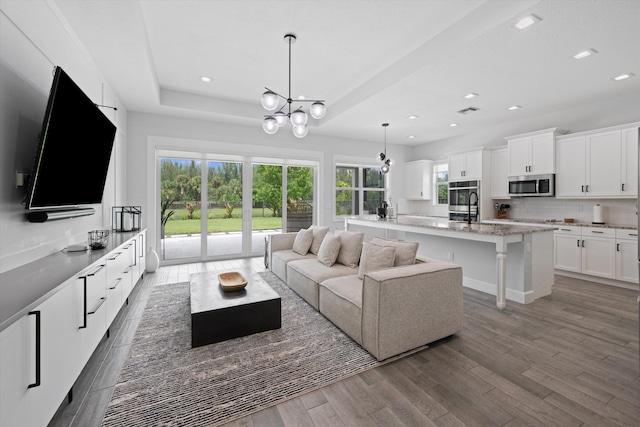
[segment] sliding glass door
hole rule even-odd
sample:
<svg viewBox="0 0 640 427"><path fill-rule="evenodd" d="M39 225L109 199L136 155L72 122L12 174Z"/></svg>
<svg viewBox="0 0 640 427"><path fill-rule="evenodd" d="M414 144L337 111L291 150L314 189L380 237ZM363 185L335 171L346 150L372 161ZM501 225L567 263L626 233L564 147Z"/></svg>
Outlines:
<svg viewBox="0 0 640 427"><path fill-rule="evenodd" d="M252 162L240 159L236 161L208 159L204 160L173 157L160 157L160 229L161 241L159 246L161 259L168 262L191 262L195 260L208 260L260 255L264 254L266 237L270 234L294 231L310 226L314 220L314 184L316 167Z"/></svg>

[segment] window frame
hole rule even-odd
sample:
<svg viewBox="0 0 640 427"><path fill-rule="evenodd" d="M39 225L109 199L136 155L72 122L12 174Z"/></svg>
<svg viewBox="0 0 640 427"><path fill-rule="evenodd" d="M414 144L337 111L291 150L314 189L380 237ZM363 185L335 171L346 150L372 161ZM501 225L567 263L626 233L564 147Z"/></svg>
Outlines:
<svg viewBox="0 0 640 427"><path fill-rule="evenodd" d="M449 203L448 196L448 190L449 182L448 178L449 174L448 162L443 160L444 161L433 162L433 195L434 193L433 202L433 206L440 207L448 207ZM445 203L439 203L439 191L438 191L441 186L446 188L447 199ZM443 172L447 172L447 181L438 182L438 174ZM443 166L445 170L442 170Z"/></svg>
<svg viewBox="0 0 640 427"><path fill-rule="evenodd" d="M380 165L358 162L334 160L333 175L332 179L333 183L333 210L332 214L334 222L339 221L344 219L361 215L375 215L377 211L364 213L365 199L365 192L378 192L382 193L382 200L387 200L387 196L389 191L389 179L388 174L382 174L383 182L383 187L367 187L364 185L365 181L365 169L380 169ZM357 204L354 205L356 213L348 215L338 215L336 212L338 204L337 195L337 191L349 190L357 195ZM338 187L336 180L338 168L349 168L357 171L357 175L353 181L356 181L356 185L349 187Z"/></svg>

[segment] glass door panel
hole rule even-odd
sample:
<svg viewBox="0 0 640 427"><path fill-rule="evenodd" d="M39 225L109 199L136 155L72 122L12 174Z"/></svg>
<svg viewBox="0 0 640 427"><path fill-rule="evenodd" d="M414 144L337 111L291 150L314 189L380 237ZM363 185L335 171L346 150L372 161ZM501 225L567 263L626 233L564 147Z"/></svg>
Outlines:
<svg viewBox="0 0 640 427"><path fill-rule="evenodd" d="M271 234L281 233L283 225L282 216L282 176L283 168L281 165L259 164L253 164L253 171L252 194L253 194L251 219L252 253L264 253L266 237Z"/></svg>
<svg viewBox="0 0 640 427"><path fill-rule="evenodd" d="M203 210L206 215L207 245L207 256L214 257L242 254L243 250L242 228L243 220L243 164L234 162L224 162L208 161L207 166L207 205Z"/></svg>
<svg viewBox="0 0 640 427"><path fill-rule="evenodd" d="M313 224L313 197L314 171L313 167L287 166L287 219L286 228L287 232L292 232L297 231L303 228L307 228Z"/></svg>
<svg viewBox="0 0 640 427"><path fill-rule="evenodd" d="M162 260L174 260L201 257L200 197L201 167L200 161L194 160L171 158L161 158L160 214L161 237L160 256Z"/></svg>

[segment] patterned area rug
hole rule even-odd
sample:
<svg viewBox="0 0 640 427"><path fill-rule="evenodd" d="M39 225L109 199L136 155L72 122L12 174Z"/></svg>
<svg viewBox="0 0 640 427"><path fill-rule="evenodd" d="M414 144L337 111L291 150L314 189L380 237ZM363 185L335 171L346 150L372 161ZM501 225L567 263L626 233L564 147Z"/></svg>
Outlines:
<svg viewBox="0 0 640 427"><path fill-rule="evenodd" d="M379 365L378 361L299 297L271 272L259 273L282 298L282 328L193 349L191 344L189 283L157 286L153 291L138 328L127 360L124 364L103 421L103 426L163 425L168 426L201 425L219 425L268 407L293 397Z"/></svg>

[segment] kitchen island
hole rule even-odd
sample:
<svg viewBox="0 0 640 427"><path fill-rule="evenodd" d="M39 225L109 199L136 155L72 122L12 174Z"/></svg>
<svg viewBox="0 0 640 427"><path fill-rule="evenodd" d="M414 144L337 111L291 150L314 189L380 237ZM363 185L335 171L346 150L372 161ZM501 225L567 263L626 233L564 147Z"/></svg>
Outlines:
<svg viewBox="0 0 640 427"><path fill-rule="evenodd" d="M495 295L497 308L503 309L506 305L506 299L520 303L526 304L551 293L551 288L554 281L553 248L553 226L533 226L502 224L468 223L438 218L409 215L400 215L392 220L380 220L375 216L367 216L345 219L345 228L354 231L364 231L367 241L374 236L396 238L419 242L418 254L432 258L452 262L462 266L464 278L464 286Z"/></svg>

